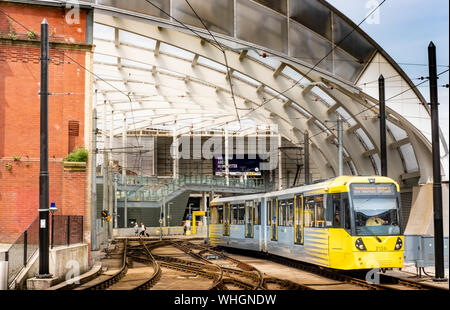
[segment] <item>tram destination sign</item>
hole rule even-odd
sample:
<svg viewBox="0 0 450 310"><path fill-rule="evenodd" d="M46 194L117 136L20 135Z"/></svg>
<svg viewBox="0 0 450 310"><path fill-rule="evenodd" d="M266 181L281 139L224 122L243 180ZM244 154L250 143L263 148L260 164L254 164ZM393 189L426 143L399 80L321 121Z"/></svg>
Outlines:
<svg viewBox="0 0 450 310"><path fill-rule="evenodd" d="M395 195L396 193L394 184L351 184L351 193L353 196L382 195Z"/></svg>

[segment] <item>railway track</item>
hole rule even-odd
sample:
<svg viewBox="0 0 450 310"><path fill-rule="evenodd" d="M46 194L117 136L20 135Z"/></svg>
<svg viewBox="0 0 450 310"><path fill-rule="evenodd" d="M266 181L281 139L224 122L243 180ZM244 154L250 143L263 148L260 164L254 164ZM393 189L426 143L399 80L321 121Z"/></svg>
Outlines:
<svg viewBox="0 0 450 310"><path fill-rule="evenodd" d="M290 259L270 254L260 253L238 249L234 249L219 247L221 250L251 257L255 257L281 264L282 265L294 268L337 281L350 284L371 290L445 290L447 289L401 278L381 273L377 273L378 281L367 281L365 278L365 274L354 275L344 272L334 270L303 262L297 261Z"/></svg>
<svg viewBox="0 0 450 310"><path fill-rule="evenodd" d="M115 248L108 254L108 258L102 262L108 267L95 279L71 289L82 290L112 290L116 289L139 290L151 289L160 279L165 277L165 270L172 270L181 275L192 274L192 281L197 281L201 278L211 281L208 287L209 290L234 290L238 289L249 290L284 289L296 290L308 288L287 280L264 276L261 271L246 263L231 257L210 247L179 240L162 240L125 239L116 243ZM184 257L176 257L172 255L163 255L157 252L165 249L177 253L177 251Z"/></svg>

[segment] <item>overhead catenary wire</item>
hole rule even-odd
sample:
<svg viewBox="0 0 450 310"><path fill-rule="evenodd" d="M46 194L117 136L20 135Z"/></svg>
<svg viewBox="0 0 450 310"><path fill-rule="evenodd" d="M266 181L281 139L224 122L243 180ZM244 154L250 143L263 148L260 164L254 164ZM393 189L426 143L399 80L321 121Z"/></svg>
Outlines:
<svg viewBox="0 0 450 310"><path fill-rule="evenodd" d="M215 37L210 31L207 26L204 22L191 5L188 0L185 0L185 1L208 32L220 48L223 54L227 71L227 79L229 83L231 93L233 102L234 104L236 114L239 124L241 124L241 122L236 102L236 99L234 93L231 75L231 71L228 64L228 60L225 49L223 49Z"/></svg>
<svg viewBox="0 0 450 310"><path fill-rule="evenodd" d="M377 113L378 112L372 110L377 105L372 105L374 106L367 107L361 111L355 114L350 114L350 117L349 117L343 120L346 122L351 119L353 119L357 116L361 114L370 110L375 113ZM429 81L427 80L424 81L409 88L393 96L388 99L386 99L386 102L390 101L404 93L417 87ZM322 130L318 133L314 135L310 136L310 139L328 131L326 130L320 129ZM437 76L444 74L450 70L450 69L448 69L438 74ZM336 129L336 125L328 128L329 130Z"/></svg>

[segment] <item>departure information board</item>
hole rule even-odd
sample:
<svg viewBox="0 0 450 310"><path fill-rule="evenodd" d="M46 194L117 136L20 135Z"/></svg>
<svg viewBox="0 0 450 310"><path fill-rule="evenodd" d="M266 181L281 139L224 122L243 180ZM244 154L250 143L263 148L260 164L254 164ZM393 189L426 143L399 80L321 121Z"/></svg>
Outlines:
<svg viewBox="0 0 450 310"><path fill-rule="evenodd" d="M351 187L351 194L354 196L370 196L374 195L381 196L387 195L391 196L396 194L396 188L394 184L385 184L387 183L377 184L370 183L368 184L351 184L350 189Z"/></svg>

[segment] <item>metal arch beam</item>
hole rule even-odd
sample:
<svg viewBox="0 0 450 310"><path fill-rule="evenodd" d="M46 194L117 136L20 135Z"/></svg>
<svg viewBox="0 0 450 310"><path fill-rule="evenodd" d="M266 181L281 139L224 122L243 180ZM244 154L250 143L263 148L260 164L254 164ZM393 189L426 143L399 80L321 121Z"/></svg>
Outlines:
<svg viewBox="0 0 450 310"><path fill-rule="evenodd" d="M352 96L348 96L348 94L345 90L335 91L341 87L337 87L332 90L322 88L322 90L332 98L351 115L358 115L351 118L357 123L353 126L348 128L345 132L344 146L353 160L353 162L358 171L360 171L360 167L365 167L370 166L374 168L370 159L366 157L363 154L370 150L365 150L359 142L356 144L347 142L350 137L357 139L355 135L351 131L361 128L366 134L375 148L374 154L379 154L380 138L379 133L378 122L364 121L364 114L373 114L373 116L378 117L378 115L373 110L369 109L364 113L360 115L361 111L367 109ZM389 175L397 177L404 173L402 162L399 154L395 151L388 151L389 163ZM388 144L395 141L388 135ZM362 97L359 101L365 101ZM356 145L360 145L359 149ZM365 174L370 172L366 171ZM371 171L373 174L374 170Z"/></svg>
<svg viewBox="0 0 450 310"><path fill-rule="evenodd" d="M241 72L253 72L252 77L257 77L262 84L267 85L271 88L281 92L288 87L288 79L280 79L280 77L274 78L272 69L272 74L267 74L270 70L260 65L253 61L249 61L245 59L240 62L238 54L231 52L226 52L230 59L229 64L232 69ZM218 52L208 45L202 46L200 44L195 50L195 39L185 34L178 33L171 30L165 30L163 35L160 33L152 32L154 33L147 32L152 27L147 25L147 26L144 32L148 33L143 33L142 28L140 30L136 29L132 32L137 32L142 35L173 44L172 40L179 36L180 41L190 40L191 42L190 48L194 46L190 51L210 59L214 59L219 63L221 63L222 57L218 55ZM294 92L292 90L284 94L284 95L293 101L298 103L298 100L292 99ZM118 24L114 21L110 19L109 25L117 28ZM283 113L279 111L274 112L282 117L286 117ZM127 24L126 30L129 30L129 21L122 21ZM326 144L321 146L321 149L323 147L327 148ZM104 19L103 24L108 24ZM295 90L300 87L294 87L293 89ZM216 59L221 59L218 62Z"/></svg>
<svg viewBox="0 0 450 310"><path fill-rule="evenodd" d="M286 138L291 140L292 141L299 143L298 137L294 136L290 133L290 130L288 130L285 128L281 131ZM280 103L276 101L272 102L280 107ZM297 110L292 110L294 113L300 115ZM246 93L247 92L248 94L249 90L248 89L246 89L242 92ZM320 141L316 141L316 143L321 143ZM137 90L133 90L133 91L137 93ZM288 126L292 124L288 122ZM252 87L250 85L250 90L250 92ZM246 88L248 88L249 86L246 85ZM150 76L148 73L146 76ZM328 152L326 153L330 154L332 153ZM262 94L258 94L261 96L262 96ZM286 115L291 115L290 113ZM274 123L278 123L278 124L280 123L276 122ZM277 115L276 113L275 115Z"/></svg>

